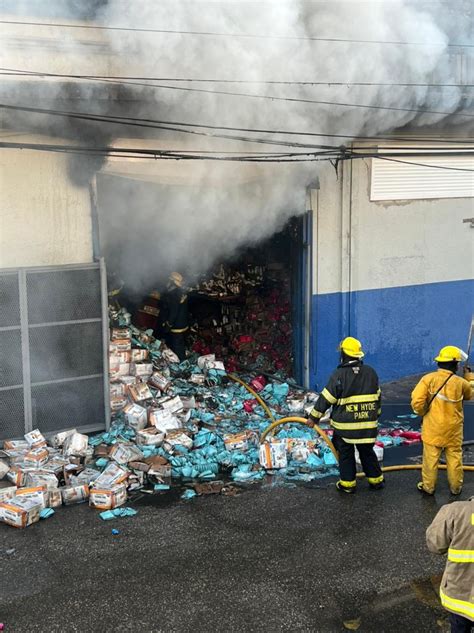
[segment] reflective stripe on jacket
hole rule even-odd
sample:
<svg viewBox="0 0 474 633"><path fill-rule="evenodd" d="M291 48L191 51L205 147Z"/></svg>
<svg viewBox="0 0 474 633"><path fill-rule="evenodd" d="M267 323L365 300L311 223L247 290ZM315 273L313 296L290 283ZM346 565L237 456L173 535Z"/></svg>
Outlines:
<svg viewBox="0 0 474 633"><path fill-rule="evenodd" d="M448 558L440 589L440 596L443 606L450 611L474 621L474 497L467 501L455 502L442 507L427 530L426 537L428 547L431 552L439 554L448 554Z"/></svg>
<svg viewBox="0 0 474 633"><path fill-rule="evenodd" d="M331 376L327 385L321 393L310 415L315 421L322 417L325 411L332 405L331 425L334 429L334 433L349 443L374 443L377 435L378 418L380 414L381 398L378 377L374 369L357 360L341 364Z"/></svg>
<svg viewBox="0 0 474 633"><path fill-rule="evenodd" d="M439 370L426 375L418 383L412 393L411 405L414 412L423 417L422 434L422 439L425 443L440 447L451 446L459 446L463 440L463 400L468 400L472 397L470 383L466 380L445 369L437 369ZM450 375L451 377L435 397L435 394ZM426 416L424 414L429 402L434 397Z"/></svg>

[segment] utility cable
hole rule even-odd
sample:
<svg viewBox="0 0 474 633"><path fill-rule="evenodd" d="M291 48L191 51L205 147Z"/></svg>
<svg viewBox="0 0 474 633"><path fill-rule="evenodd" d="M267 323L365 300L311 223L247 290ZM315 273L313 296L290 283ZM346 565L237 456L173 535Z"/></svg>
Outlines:
<svg viewBox="0 0 474 633"><path fill-rule="evenodd" d="M193 154L172 150L140 148L104 147L87 147L71 145L12 142L0 142L0 148L9 149L25 149L54 152L75 153L110 156L121 156L131 158L141 158L146 157L157 160L206 160L236 162L258 162L262 163L327 161L373 158L409 164L413 164L429 168L473 172L474 169L453 168L435 165L404 161L374 154L350 153L342 150L331 152L303 152L264 156L244 155L237 156L221 155L220 151L213 154L197 152Z"/></svg>
<svg viewBox="0 0 474 633"><path fill-rule="evenodd" d="M73 79L103 79L123 81L158 81L192 83L213 83L236 84L271 85L300 85L304 86L341 87L361 86L366 87L419 87L442 88L473 88L474 84L468 83L426 83L404 82L366 82L344 81L319 81L303 80L299 81L271 80L226 79L208 78L157 77L141 76L101 75L67 74L58 74L30 71L19 71L10 71L0 72L1 76L21 76L25 74L29 74L41 77L50 76L67 77Z"/></svg>
<svg viewBox="0 0 474 633"><path fill-rule="evenodd" d="M94 30L134 32L145 33L155 33L185 35L202 36L229 37L256 39L298 40L299 41L317 41L339 43L380 44L431 47L437 47L444 44L433 44L425 42L417 42L390 40L377 40L334 38L329 38L309 36L256 34L238 33L228 33L208 31L191 31L163 29L102 25L86 25L62 23L51 23L35 21L26 21L0 20L0 24L54 27ZM473 48L474 44L454 43L447 43L446 46L450 47Z"/></svg>
<svg viewBox="0 0 474 633"><path fill-rule="evenodd" d="M251 133L278 134L296 136L303 136L335 138L362 140L382 140L395 142L399 141L420 142L434 142L411 137L383 136L361 136L346 134L338 134L307 132L289 131L253 128L244 128L225 126L207 125L192 123L109 115L103 115L70 111L55 110L46 108L38 108L0 103L0 109L14 110L79 119L147 128L168 130L214 138L221 138L239 141L305 148L321 147L331 149L335 146L309 144L279 140L274 140L231 135L206 133L195 130L180 129L182 127L190 127L214 130L237 131ZM474 141L467 141L463 139L453 140L436 139L437 143L472 145Z"/></svg>
<svg viewBox="0 0 474 633"><path fill-rule="evenodd" d="M267 95L221 90L213 90L202 88L198 88L178 86L171 86L163 84L151 84L140 82L117 81L106 79L94 79L93 76L84 76L83 79L105 83L124 85L130 85L165 90L171 90L216 95L238 97L286 102L312 104L315 105L328 105L333 107L337 107L367 109L389 111L410 112L420 114L434 114L446 116L451 116L453 115L474 118L474 114L423 109L407 108L391 106L385 106L370 104L360 104L345 102L339 102L309 99L296 97L284 97L273 95ZM46 76L60 76L59 74L49 73Z"/></svg>

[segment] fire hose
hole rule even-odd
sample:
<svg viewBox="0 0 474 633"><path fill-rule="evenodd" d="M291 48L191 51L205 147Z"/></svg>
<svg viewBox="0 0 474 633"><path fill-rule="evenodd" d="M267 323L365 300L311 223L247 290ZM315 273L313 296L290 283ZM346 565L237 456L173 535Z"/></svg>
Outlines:
<svg viewBox="0 0 474 633"><path fill-rule="evenodd" d="M302 417L290 416L274 421L264 430L260 438L260 443L264 442L267 435L271 433L274 429L283 424L290 423L299 423L308 426L307 419ZM421 470L422 466L421 464L411 464L409 465L396 465L383 467L381 472L390 472L404 470ZM318 425L314 424L314 429L325 442L338 462L339 460L338 454L332 442L326 434ZM474 466L463 465L463 470L474 472ZM439 469L446 470L447 466L443 464L439 464ZM365 473L358 473L357 477L364 477Z"/></svg>
<svg viewBox="0 0 474 633"><path fill-rule="evenodd" d="M256 399L265 411L272 422L263 432L260 438L261 445L270 433L279 426L288 423L296 423L308 426L307 418L295 416L284 417L276 421L268 406L258 393L254 390L244 381L233 374L227 374L228 378L240 384ZM406 464L404 465L396 465L383 467L381 472L391 472L405 470L421 470L422 464ZM332 442L324 431L315 423L312 427L325 442L338 462L339 458L338 454ZM474 466L463 465L463 470L467 472L474 472ZM445 471L448 467L444 464L440 464L438 468ZM357 477L364 477L365 473L358 473ZM465 442L463 445L471 444L471 442Z"/></svg>

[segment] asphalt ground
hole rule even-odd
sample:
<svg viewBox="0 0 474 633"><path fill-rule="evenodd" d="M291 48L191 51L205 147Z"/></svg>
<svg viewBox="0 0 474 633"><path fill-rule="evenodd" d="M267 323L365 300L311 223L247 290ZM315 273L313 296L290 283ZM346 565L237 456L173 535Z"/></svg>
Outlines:
<svg viewBox="0 0 474 633"><path fill-rule="evenodd" d="M441 505L451 500L445 474L441 473L436 497L423 497L415 488L419 476L417 472L388 473L386 489L372 492L362 480L355 495L343 495L334 489L334 478L300 486L276 487L269 482L249 487L236 497L204 496L185 502L171 496L145 497L128 504L139 510L137 516L104 522L86 505L59 508L53 517L20 531L0 523L0 619L7 632L92 631L180 632L195 631L299 631L336 632L350 630L371 633L447 631L447 613L440 607L435 590L446 561L428 552L425 545L424 532ZM462 499L474 495L474 474L467 473ZM112 536L112 528L121 531Z"/></svg>

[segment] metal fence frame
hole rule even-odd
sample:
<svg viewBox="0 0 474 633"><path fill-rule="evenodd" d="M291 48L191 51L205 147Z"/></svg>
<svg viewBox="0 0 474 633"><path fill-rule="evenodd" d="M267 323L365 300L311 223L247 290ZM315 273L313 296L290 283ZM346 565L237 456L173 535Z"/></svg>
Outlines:
<svg viewBox="0 0 474 633"><path fill-rule="evenodd" d="M106 269L104 260L102 257L98 262L81 264L0 269L0 277L12 275L18 279L19 312L19 324L0 327L0 332L11 331L19 331L21 338L22 384L0 387L0 393L17 389L23 389L24 419L24 433L31 431L33 427L32 394L32 387L95 378L103 377L104 403L104 424L94 424L75 427L80 431L87 432L108 429L110 425L109 371L108 354L109 336L108 323L108 303ZM63 378L31 383L30 331L36 328L59 325L69 325L101 322L103 354L102 373L77 376L73 378ZM71 270L98 270L100 277L101 316L97 318L72 320L31 324L28 317L28 300L27 277L36 273L67 271ZM53 433L64 429L56 429Z"/></svg>

